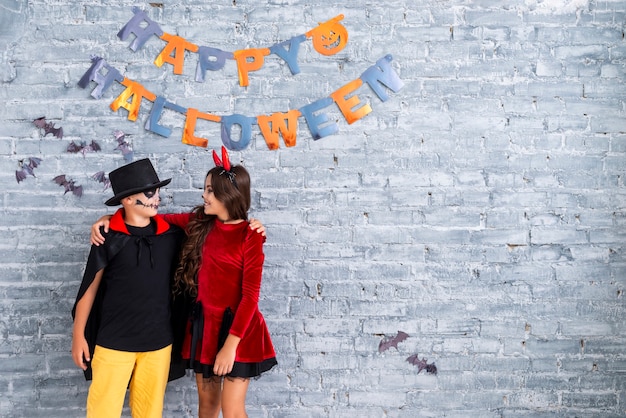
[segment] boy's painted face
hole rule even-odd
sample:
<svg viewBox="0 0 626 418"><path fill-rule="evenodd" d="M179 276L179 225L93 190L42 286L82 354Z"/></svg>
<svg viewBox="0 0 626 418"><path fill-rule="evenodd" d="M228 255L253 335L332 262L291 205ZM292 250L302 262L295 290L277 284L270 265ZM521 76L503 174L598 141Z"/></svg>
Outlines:
<svg viewBox="0 0 626 418"><path fill-rule="evenodd" d="M159 192L159 188L154 188L131 196L134 201L134 205L140 207L153 211L157 213L160 201Z"/></svg>
<svg viewBox="0 0 626 418"><path fill-rule="evenodd" d="M202 196L204 203L204 213L207 215L216 215L220 221L224 221L229 220L229 215L227 210L223 203L216 198L214 194L211 181L212 176L210 173L205 180L204 190Z"/></svg>

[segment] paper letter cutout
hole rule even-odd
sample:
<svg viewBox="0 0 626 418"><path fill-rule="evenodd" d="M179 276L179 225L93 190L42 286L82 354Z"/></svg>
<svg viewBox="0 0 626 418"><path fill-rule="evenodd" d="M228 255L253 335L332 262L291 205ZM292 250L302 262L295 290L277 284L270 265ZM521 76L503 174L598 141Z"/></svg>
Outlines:
<svg viewBox="0 0 626 418"><path fill-rule="evenodd" d="M161 37L163 32L158 24L147 17L146 13L142 11L137 7L133 7L132 11L136 14L131 19L118 33L117 35L123 42L127 39L130 33L133 33L136 37L130 45L130 49L135 52L144 45L151 36L155 35ZM143 22L147 22L147 26L144 28L140 27Z"/></svg>
<svg viewBox="0 0 626 418"><path fill-rule="evenodd" d="M382 88L380 84L382 84L393 91L394 93L399 91L403 86L404 84L397 74L393 69L389 63L393 60L391 55L387 55L376 62L376 65L372 66L363 72L360 79L367 83L370 87L383 102L389 99L389 97L384 88Z"/></svg>
<svg viewBox="0 0 626 418"><path fill-rule="evenodd" d="M318 24L320 25L306 33L306 37L312 37L314 49L321 54L326 56L333 55L339 52L344 48L348 41L348 33L345 27L338 22L343 19L344 15L339 15L334 18L326 22Z"/></svg>
<svg viewBox="0 0 626 418"><path fill-rule="evenodd" d="M103 58L99 57L91 57L92 64L89 70L81 78L78 83L79 87L86 88L90 81L94 81L99 85L92 91L91 96L97 99L101 98L105 90L109 88L113 81L123 82L124 78L119 71L107 64ZM102 75L101 71L103 68L107 70L106 74Z"/></svg>
<svg viewBox="0 0 626 418"><path fill-rule="evenodd" d="M330 95L334 100L343 114L349 125L368 114L373 110L369 104L363 104L359 107L355 109L355 107L361 103L357 95L347 98L348 95L358 89L364 82L360 79L356 79L345 85Z"/></svg>
<svg viewBox="0 0 626 418"><path fill-rule="evenodd" d="M297 60L298 53L300 44L307 39L305 35L300 35L289 40L275 45L269 48L270 52L279 56L286 62L289 67L292 74L298 74L300 70ZM284 47L289 44L289 48L288 50Z"/></svg>
<svg viewBox="0 0 626 418"><path fill-rule="evenodd" d="M221 118L219 116L210 114L203 113L193 108L187 108L187 116L183 132L182 142L189 145L197 146L206 148L208 144L208 139L194 136L196 124L198 118L214 122L220 122Z"/></svg>
<svg viewBox="0 0 626 418"><path fill-rule="evenodd" d="M224 146L230 150L242 150L247 147L251 139L251 127L255 122L255 118L248 117L238 114L223 116L221 120L221 138ZM233 141L231 135L232 125L237 124L241 127L241 137L239 141Z"/></svg>
<svg viewBox="0 0 626 418"><path fill-rule="evenodd" d="M279 148L279 135L282 135L284 142L287 147L292 147L296 145L296 141L298 121L301 112L293 108L286 113L274 113L268 116L264 115L257 116L257 123L269 149L274 150Z"/></svg>
<svg viewBox="0 0 626 418"><path fill-rule="evenodd" d="M173 73L179 75L183 73L185 50L188 50L194 52L198 51L198 46L187 41L183 38L175 35L171 35L167 33L163 33L161 37L164 41L168 42L161 52L157 57L154 62L157 67L161 67L166 62L172 64L174 67Z"/></svg>
<svg viewBox="0 0 626 418"><path fill-rule="evenodd" d="M145 98L153 103L156 99L156 95L145 89L141 84L126 78L120 83L127 88L110 104L110 108L114 111L117 111L120 107L125 108L128 112L128 120L135 121L137 118L141 104L142 98Z"/></svg>
<svg viewBox="0 0 626 418"><path fill-rule="evenodd" d="M229 52L223 51L215 48L200 46L198 50L199 59L196 71L195 82L204 82L206 70L216 71L221 69L224 67L226 59L233 59L233 54ZM214 56L215 60L209 58Z"/></svg>
<svg viewBox="0 0 626 418"><path fill-rule="evenodd" d="M325 113L321 113L318 115L313 114L315 112L329 106L333 103L333 98L327 97L316 101L301 108L300 111L306 120L314 140L318 140L326 136L334 134L338 132L338 128L337 123L333 122L322 128L318 126L329 121L328 115Z"/></svg>
<svg viewBox="0 0 626 418"><path fill-rule="evenodd" d="M165 108L177 111L182 114L186 114L186 109L181 106L177 105L166 100L164 97L158 96L154 102L148 118L145 124L144 128L164 137L169 137L171 134L171 129L157 123L158 122Z"/></svg>
<svg viewBox="0 0 626 418"><path fill-rule="evenodd" d="M239 82L240 86L248 86L248 71L257 71L264 65L264 56L271 54L269 48L263 48L261 49L252 49L238 50L233 52L233 56L237 63ZM251 58L251 61L247 60Z"/></svg>

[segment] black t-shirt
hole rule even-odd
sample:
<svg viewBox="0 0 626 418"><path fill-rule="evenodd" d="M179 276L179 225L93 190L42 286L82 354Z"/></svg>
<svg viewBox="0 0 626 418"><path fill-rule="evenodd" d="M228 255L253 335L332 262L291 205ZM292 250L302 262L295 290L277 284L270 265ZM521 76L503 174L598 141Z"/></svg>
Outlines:
<svg viewBox="0 0 626 418"><path fill-rule="evenodd" d="M170 309L171 279L177 262L179 238L178 234L170 233L155 235L156 228L153 222L150 226L140 228L126 225L131 236L126 244L105 268L100 286L103 286L103 300L101 312L101 320L96 343L106 348L132 352L140 352L158 350L172 343L173 338L170 319Z"/></svg>

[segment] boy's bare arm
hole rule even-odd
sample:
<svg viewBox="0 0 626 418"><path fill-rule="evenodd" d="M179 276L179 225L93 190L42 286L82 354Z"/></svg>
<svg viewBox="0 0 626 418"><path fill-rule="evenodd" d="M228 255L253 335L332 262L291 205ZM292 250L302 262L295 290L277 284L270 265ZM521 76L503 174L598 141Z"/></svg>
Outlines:
<svg viewBox="0 0 626 418"><path fill-rule="evenodd" d="M72 348L72 357L76 365L82 369L87 370L87 362L91 361L90 356L89 347L84 334L86 324L94 302L102 277L104 269L96 273L94 280L89 287L81 299L77 302L73 327Z"/></svg>

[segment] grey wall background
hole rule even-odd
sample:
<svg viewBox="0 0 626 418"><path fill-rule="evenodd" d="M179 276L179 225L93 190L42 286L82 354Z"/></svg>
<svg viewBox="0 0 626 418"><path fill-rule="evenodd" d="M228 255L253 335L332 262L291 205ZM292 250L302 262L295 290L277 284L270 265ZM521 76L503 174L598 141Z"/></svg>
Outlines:
<svg viewBox="0 0 626 418"><path fill-rule="evenodd" d="M577 0L513 1L409 0L324 2L308 1L191 1L133 2L1 0L0 5L0 202L0 415L4 417L82 417L88 386L70 358L71 326L70 311L86 259L89 227L98 216L111 211L102 204L112 193L90 177L100 169L108 172L124 163L112 131L124 130L137 158L150 157L161 176L175 179L163 192L163 211L183 211L200 202L200 186L205 172L213 166L209 151L220 146L219 131L207 123L208 150L181 144L182 120L170 115L173 135L165 139L143 129L150 105L144 102L137 123L126 120L127 111L112 112L108 106L123 89L117 83L98 101L76 84L97 54L128 76L175 103L219 114L259 115L296 108L328 96L387 54L405 86L383 103L366 85L357 90L361 100L371 104L374 112L351 125L331 106L340 133L315 142L301 117L296 147L269 151L256 128L251 146L231 156L244 164L253 175L253 214L267 225L266 263L261 304L277 348L280 365L250 386L248 401L250 417L618 417L626 413L625 254L626 224L625 1ZM140 6L165 30L198 44L227 50L267 47L303 33L340 13L350 37L347 47L336 56L321 56L305 41L299 53L300 74L292 75L280 59L268 56L264 69L250 75L249 88L239 87L233 61L221 71L207 73L206 84L193 81L196 59L188 53L183 76L151 64L165 43L154 38L137 54L115 35L132 16L132 6ZM192 377L170 384L166 401L167 417L194 417L197 401ZM35 174L18 184L14 175L20 160L31 157L43 159ZM64 130L63 140L44 135L31 122L42 115ZM99 141L100 153L69 154L64 151L71 141ZM51 181L63 173L85 188L79 199ZM410 336L396 347L379 354L379 343L402 330ZM438 368L432 375L405 360L414 353Z"/></svg>

